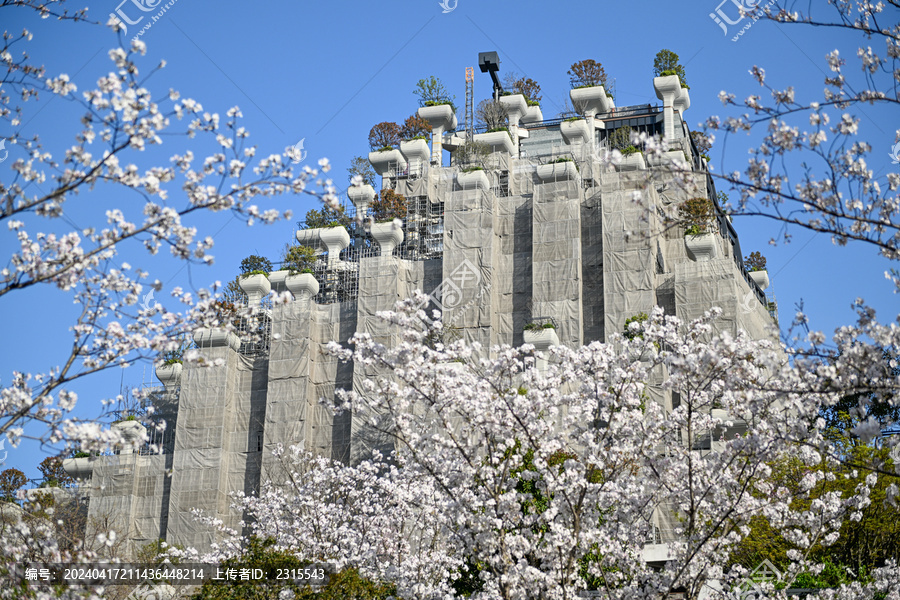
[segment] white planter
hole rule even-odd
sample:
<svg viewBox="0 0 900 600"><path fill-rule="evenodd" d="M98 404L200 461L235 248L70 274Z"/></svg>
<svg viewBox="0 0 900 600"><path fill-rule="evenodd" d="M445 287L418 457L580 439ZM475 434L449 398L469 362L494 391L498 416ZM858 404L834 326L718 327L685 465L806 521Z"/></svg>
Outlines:
<svg viewBox="0 0 900 600"><path fill-rule="evenodd" d="M605 113L611 110L612 106L603 85L590 87L574 89L570 90L570 97L576 111L588 117L593 117L599 113Z"/></svg>
<svg viewBox="0 0 900 600"><path fill-rule="evenodd" d="M559 345L559 340L555 329L551 328L542 328L540 329L527 329L523 331L524 342L535 346L536 350L541 351L547 351L550 347Z"/></svg>
<svg viewBox="0 0 900 600"><path fill-rule="evenodd" d="M685 156L683 150L670 150L659 156L652 153L647 159L647 163L651 166L665 166L668 168L675 168L681 170L685 170L691 167L685 159Z"/></svg>
<svg viewBox="0 0 900 600"><path fill-rule="evenodd" d="M77 480L86 480L91 479L94 464L98 457L81 457L77 458L64 459L62 465L67 474Z"/></svg>
<svg viewBox="0 0 900 600"><path fill-rule="evenodd" d="M228 347L236 351L240 349L240 339L232 332L219 328L198 328L193 333L194 342L201 348Z"/></svg>
<svg viewBox="0 0 900 600"><path fill-rule="evenodd" d="M374 199L376 194L374 188L370 185L357 186L348 188L347 193L349 198L356 208L357 215L365 217L368 206Z"/></svg>
<svg viewBox="0 0 900 600"><path fill-rule="evenodd" d="M166 388L176 384L180 380L183 369L183 363L173 363L168 365L164 364L157 366L155 372L157 377L163 384Z"/></svg>
<svg viewBox="0 0 900 600"><path fill-rule="evenodd" d="M528 106L524 114L521 119L522 123L533 123L540 122L544 120L541 109L540 105L535 105L531 106Z"/></svg>
<svg viewBox="0 0 900 600"><path fill-rule="evenodd" d="M271 285L266 275L260 274L241 276L239 280L240 287L248 296L249 305L253 307L257 305L261 302L262 298L269 294L271 290Z"/></svg>
<svg viewBox="0 0 900 600"><path fill-rule="evenodd" d="M498 99L506 110L509 120L510 126L517 126L526 112L528 108L527 102L523 94L516 94L514 95L502 96Z"/></svg>
<svg viewBox="0 0 900 600"><path fill-rule="evenodd" d="M423 139L417 139L415 140L405 141L400 143L400 151L408 162L412 163L415 161L422 161L427 163L429 161L430 153L427 141Z"/></svg>
<svg viewBox="0 0 900 600"><path fill-rule="evenodd" d="M296 239L300 245L311 247L323 251L327 249L322 242L320 236L321 228L313 228L309 229L298 230L295 234Z"/></svg>
<svg viewBox="0 0 900 600"><path fill-rule="evenodd" d="M454 130L457 126L457 118L450 104L433 106L420 107L417 112L418 116L426 120L432 128L431 164L442 165L442 152L443 148L442 141L444 130Z"/></svg>
<svg viewBox="0 0 900 600"><path fill-rule="evenodd" d="M639 152L635 152L624 157L618 167L619 171L645 170L647 168L643 153Z"/></svg>
<svg viewBox="0 0 900 600"><path fill-rule="evenodd" d="M673 104L675 109L679 111L683 116L683 112L690 108L690 102L689 89L681 87L679 91L678 97L674 100Z"/></svg>
<svg viewBox="0 0 900 600"><path fill-rule="evenodd" d="M537 166L536 173L538 178L545 182L561 180L576 179L578 173L575 163L570 161L554 163Z"/></svg>
<svg viewBox="0 0 900 600"><path fill-rule="evenodd" d="M271 287L275 292L280 293L286 290L285 282L285 278L289 275L289 271L285 270L280 270L271 272L268 277Z"/></svg>
<svg viewBox="0 0 900 600"><path fill-rule="evenodd" d="M381 177L391 177L395 175L398 170L405 170L407 165L402 153L397 149L390 150L370 152L368 158L374 169Z"/></svg>
<svg viewBox="0 0 900 600"><path fill-rule="evenodd" d="M682 89L680 81L677 75L670 75L662 77L655 77L653 81L656 94L659 99L663 101L664 109L664 126L665 140L672 143L675 139L675 133L676 129L674 119L675 101L680 98Z"/></svg>
<svg viewBox="0 0 900 600"><path fill-rule="evenodd" d="M457 173L457 184L463 189L474 189L478 188L485 189L489 189L490 186L488 178L486 174L483 170L475 170L471 171Z"/></svg>
<svg viewBox="0 0 900 600"><path fill-rule="evenodd" d="M451 105L437 105L433 106L420 107L417 112L418 116L426 120L432 128L440 128L445 130L455 128L456 118Z"/></svg>
<svg viewBox="0 0 900 600"><path fill-rule="evenodd" d="M715 259L718 255L718 246L715 233L705 233L698 235L686 235L684 239L688 257L697 262L703 262Z"/></svg>
<svg viewBox="0 0 900 600"><path fill-rule="evenodd" d="M766 270L760 270L758 271L753 271L749 272L749 276L756 284L761 290L765 290L769 287L770 283L768 274Z"/></svg>
<svg viewBox="0 0 900 600"><path fill-rule="evenodd" d="M484 133L474 135L474 141L486 144L491 147L491 152L495 152L502 151L514 156L517 156L516 148L513 144L512 140L506 131L496 131L498 132Z"/></svg>
<svg viewBox="0 0 900 600"><path fill-rule="evenodd" d="M579 119L574 121L565 121L560 124L560 129L563 136L570 145L578 142L584 143L591 139L591 132L587 121L583 119Z"/></svg>
<svg viewBox="0 0 900 600"><path fill-rule="evenodd" d="M371 226L371 234L381 248L381 256L391 256L393 249L403 241L404 235L403 231L400 227L396 227L395 223L391 221L392 222L376 223Z"/></svg>
<svg viewBox="0 0 900 600"><path fill-rule="evenodd" d="M666 103L670 102L674 103L674 100L680 95L682 88L680 80L677 75L667 75L669 76L654 77L653 81L654 89L658 98Z"/></svg>
<svg viewBox="0 0 900 600"><path fill-rule="evenodd" d="M339 259L340 252L349 246L350 242L350 237L344 226L335 226L337 227L323 228L319 230L319 237L321 241L325 246L328 252L328 261L329 265L336 263Z"/></svg>
<svg viewBox="0 0 900 600"><path fill-rule="evenodd" d="M320 286L318 282L312 274L308 273L299 273L294 275L288 275L285 280L286 287L293 295L296 300L308 300L313 298L318 294Z"/></svg>

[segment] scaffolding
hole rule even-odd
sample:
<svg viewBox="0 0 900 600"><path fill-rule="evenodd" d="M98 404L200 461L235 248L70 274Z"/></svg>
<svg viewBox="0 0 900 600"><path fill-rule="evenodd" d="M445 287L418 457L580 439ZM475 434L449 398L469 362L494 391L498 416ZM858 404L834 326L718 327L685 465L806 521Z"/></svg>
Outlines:
<svg viewBox="0 0 900 600"><path fill-rule="evenodd" d="M466 67L466 93L465 116L466 138L467 142L472 143L474 136L474 67Z"/></svg>

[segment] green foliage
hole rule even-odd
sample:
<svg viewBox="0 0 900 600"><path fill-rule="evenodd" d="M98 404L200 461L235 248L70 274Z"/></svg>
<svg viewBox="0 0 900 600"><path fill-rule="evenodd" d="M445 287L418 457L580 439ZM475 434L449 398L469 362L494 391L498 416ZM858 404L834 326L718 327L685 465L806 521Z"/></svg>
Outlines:
<svg viewBox="0 0 900 600"><path fill-rule="evenodd" d="M407 141L414 139L425 139L432 133L432 129L427 120L423 119L417 114L413 114L406 119L400 129L400 138Z"/></svg>
<svg viewBox="0 0 900 600"><path fill-rule="evenodd" d="M323 205L321 209L311 209L305 214L304 221L298 223L298 227L302 229L325 228L339 226L350 227L352 221L342 206L337 209L334 209L327 205Z"/></svg>
<svg viewBox="0 0 900 600"><path fill-rule="evenodd" d="M654 60L654 74L659 77L671 75L678 75L682 88L690 89L686 82L686 78L684 69L680 62L679 56L675 53L666 49L664 49L658 52Z"/></svg>
<svg viewBox="0 0 900 600"><path fill-rule="evenodd" d="M47 457L39 464L38 469L42 475L43 480L39 487L59 487L75 482L63 468L62 464L63 460L60 456Z"/></svg>
<svg viewBox="0 0 900 600"><path fill-rule="evenodd" d="M272 271L272 264L269 259L258 255L250 255L241 261L240 266L241 275L246 276L260 273L268 275L268 273Z"/></svg>
<svg viewBox="0 0 900 600"><path fill-rule="evenodd" d="M626 319L624 327L623 336L628 339L632 340L636 338L643 339L643 324L649 320L649 315L643 311ZM641 325L636 331L629 327L631 323L637 323Z"/></svg>
<svg viewBox="0 0 900 600"><path fill-rule="evenodd" d="M615 129L609 134L608 141L609 147L612 149L618 149L622 151L627 148L632 146L631 138L632 128L626 125Z"/></svg>
<svg viewBox="0 0 900 600"><path fill-rule="evenodd" d="M419 80L413 93L418 96L421 106L451 105L455 113L456 109L454 102L455 97L451 96L440 79L430 75L428 78Z"/></svg>
<svg viewBox="0 0 900 600"><path fill-rule="evenodd" d="M861 423L871 418L875 419L883 430L900 420L900 406L891 405L887 400L874 394L857 393L845 396L832 406L820 412L820 416L825 419L827 436L837 447L841 454L851 452L853 447L861 445L861 441L851 430ZM900 377L900 361L896 350L885 349L880 357L873 357L871 366L874 371L879 371L885 376Z"/></svg>
<svg viewBox="0 0 900 600"><path fill-rule="evenodd" d="M886 561L900 555L900 510L886 503L888 486L900 484L900 477L894 474L892 461L886 449L857 445L848 448L842 465L836 468L823 464L809 466L799 461L772 464L772 474L766 480L773 485L785 488L794 498L795 508L806 508L827 494L839 493L845 498L855 493L856 488L873 472L878 476L870 496L871 503L860 510L860 520L846 519L842 524L837 541L831 547L816 543L808 550L810 559L823 563L825 567L820 575L802 574L793 582L787 582L793 587L830 587L855 580L865 582L869 572ZM730 557L730 561L752 569L766 558L779 568L784 568L789 563L787 552L796 548L783 537L780 529L773 527L761 515L751 520L750 533L744 538ZM799 483L808 473L816 471L833 475L819 478L817 485L807 494L802 491Z"/></svg>
<svg viewBox="0 0 900 600"><path fill-rule="evenodd" d="M638 153L642 153L642 150L632 145L629 145L622 149L621 152L623 156L628 156L632 154Z"/></svg>
<svg viewBox="0 0 900 600"><path fill-rule="evenodd" d="M10 468L0 472L0 502L16 502L16 492L27 483L27 479L23 472L14 468Z"/></svg>
<svg viewBox="0 0 900 600"><path fill-rule="evenodd" d="M713 222L715 218L715 212L713 204L708 198L698 197L687 200L679 206L679 214L686 227L685 235L700 235L711 231Z"/></svg>
<svg viewBox="0 0 900 600"><path fill-rule="evenodd" d="M805 572L799 574L792 585L792 587L799 588L806 588L821 589L834 588L844 584L849 584L856 580L852 577L845 566L836 564L828 560L823 562L824 567L820 573L816 574ZM866 581L866 569L863 568L859 575L859 580Z"/></svg>
<svg viewBox="0 0 900 600"><path fill-rule="evenodd" d="M488 133L499 132L504 132L509 133L509 131L508 127L496 127L488 130Z"/></svg>
<svg viewBox="0 0 900 600"><path fill-rule="evenodd" d="M573 63L567 73L570 77L570 83L573 88L591 87L602 85L606 86L607 76L601 63L591 59L586 59Z"/></svg>
<svg viewBox="0 0 900 600"><path fill-rule="evenodd" d="M571 122L581 120L584 118L580 116L573 116L568 118L567 118L563 121L566 122Z"/></svg>
<svg viewBox="0 0 900 600"><path fill-rule="evenodd" d="M360 156L356 156L351 159L350 167L347 170L351 179L358 175L363 178L363 184L368 185L375 186L376 174L367 158Z"/></svg>
<svg viewBox="0 0 900 600"><path fill-rule="evenodd" d="M285 248L284 254L282 258L282 269L288 270L291 275L299 273L311 272L317 259L317 253L315 249L304 245L292 245Z"/></svg>
<svg viewBox="0 0 900 600"><path fill-rule="evenodd" d="M373 211L373 215L376 222L390 221L396 218L405 219L407 212L407 205L405 197L388 188L384 188L379 196L370 205Z"/></svg>
<svg viewBox="0 0 900 600"><path fill-rule="evenodd" d="M744 258L744 263L749 272L761 271L766 270L767 259L758 251L754 251L748 256Z"/></svg>
<svg viewBox="0 0 900 600"><path fill-rule="evenodd" d="M369 133L368 140L371 150L376 151L381 151L398 147L401 140L400 126L393 122L382 122L373 126Z"/></svg>
<svg viewBox="0 0 900 600"><path fill-rule="evenodd" d="M397 593L394 586L365 579L353 568L329 576L327 584L320 588L313 588L307 585L302 586L291 581L280 582L272 580L262 583L250 581L223 581L208 580L190 599L195 600L279 600L283 590L291 590L294 600L386 600ZM274 549L274 540L261 540L252 537L242 556L224 561L220 569L261 569L268 574L277 573L278 569L301 569L313 563L301 559L288 552Z"/></svg>
<svg viewBox="0 0 900 600"><path fill-rule="evenodd" d="M564 163L569 162L573 163L576 169L576 172L580 170L577 163L575 162L573 158L569 157L559 157L557 158L548 162L548 164Z"/></svg>
<svg viewBox="0 0 900 600"><path fill-rule="evenodd" d="M166 562L173 564L180 564L180 559L160 556L169 548L174 548L180 550L184 549L182 545L176 544L167 544L162 538L158 540L144 544L135 552L134 563L145 565L160 565Z"/></svg>
<svg viewBox="0 0 900 600"><path fill-rule="evenodd" d="M473 166L465 168L459 170L464 173L476 171L483 171L484 169L483 167L479 166Z"/></svg>

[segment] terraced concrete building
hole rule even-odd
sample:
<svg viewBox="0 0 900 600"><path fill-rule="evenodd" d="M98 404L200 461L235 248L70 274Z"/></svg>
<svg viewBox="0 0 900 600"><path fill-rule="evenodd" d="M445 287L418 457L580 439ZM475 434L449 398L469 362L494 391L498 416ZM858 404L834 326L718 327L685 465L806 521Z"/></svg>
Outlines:
<svg viewBox="0 0 900 600"><path fill-rule="evenodd" d="M390 345L390 330L374 316L419 289L432 295L453 335L483 344L583 345L622 332L626 319L657 306L688 321L715 305L725 310L718 327L760 338L773 336L773 302L765 296L766 272L747 273L736 231L719 210L704 235L686 237L684 227L665 220L681 202L697 197L717 199L715 186L682 118L691 101L675 75L652 81L661 104L616 107L602 86L571 91L577 118L548 120L521 95L500 97L510 118L508 130L481 133L460 128L451 105L423 107L418 112L432 127L431 143L420 138L369 156L384 185L406 198L406 214L399 229L392 224L299 230L298 241L319 249L315 273L289 277L286 271L250 277L242 282L257 319L253 339L220 330L197 330L195 341L212 366L159 368L162 387L154 391L155 419L166 419L167 431L152 436L164 451L68 461L68 468L91 485L90 512L119 516L135 546L164 537L168 542L207 549L214 534L190 518L195 507L236 526L241 516L229 508L231 491L253 492L276 473L271 451L278 445L299 444L315 452L350 462L379 443L351 414L335 417L318 402L338 389L360 389L364 374L322 352L325 345L361 330ZM660 158L633 151L615 166L601 160L625 126L665 139L670 150ZM351 210L368 214L377 190L367 186L350 189ZM266 307L267 292L291 290L294 302ZM543 337L530 337L529 322L554 323ZM691 182L672 170L677 162L688 168ZM669 530L661 520L656 541L665 542ZM116 425L140 433L141 423L129 421ZM655 399L670 408L673 400L659 390Z"/></svg>

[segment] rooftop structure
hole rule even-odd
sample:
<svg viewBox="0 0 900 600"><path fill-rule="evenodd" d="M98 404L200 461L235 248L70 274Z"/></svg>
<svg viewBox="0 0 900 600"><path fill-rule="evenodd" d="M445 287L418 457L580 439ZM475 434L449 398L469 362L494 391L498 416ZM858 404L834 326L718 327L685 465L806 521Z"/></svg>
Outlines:
<svg viewBox="0 0 900 600"><path fill-rule="evenodd" d="M384 344L392 344L390 329L375 316L419 289L432 295L450 335L483 345L534 343L539 350L556 343L576 347L621 333L628 318L658 306L687 321L716 305L724 310L717 327L761 338L772 337L774 304L764 295L768 277L746 271L736 231L718 207L707 234L691 236L665 218L681 203L696 196L716 201L716 189L682 119L691 99L675 75L653 80L661 104L617 108L602 86L571 90L577 118L544 120L539 106L529 106L522 95L500 96L509 116L509 131L473 132L484 153L465 152L469 131L457 131L458 119L450 105L424 106L418 112L432 127L431 146L423 139L404 142L396 149L370 153L369 159L386 187L406 198L406 215L399 228L392 222L297 231L298 242L319 249L313 274L292 275L283 270L242 280L255 319L243 336L222 330L197 329L193 338L210 366L170 365L156 370L163 386L155 391L156 419L166 419L168 430L154 441L164 450L68 461L69 471L89 481L91 515L115 514L135 547L159 539L204 550L214 541L214 532L192 520L191 509L199 509L235 527L242 517L230 508L229 492L252 493L279 473L272 451L279 445L295 445L344 461L354 461L385 443L350 413L335 417L318 402L339 389L361 390L366 373L323 352L325 345L365 331ZM626 126L666 140L669 150L660 160L632 151L615 167L600 159L622 138L614 133ZM354 212L368 214L377 190L365 185L348 191ZM270 290L293 292L294 302L268 307L263 300ZM685 162L695 181L683 186L669 165ZM650 385L656 401L670 408L675 400L658 385ZM655 542L663 543L672 534L661 519ZM647 560L664 560L665 550L649 545ZM120 426L137 432L144 424L132 421ZM443 165L443 150L450 151L450 165Z"/></svg>

